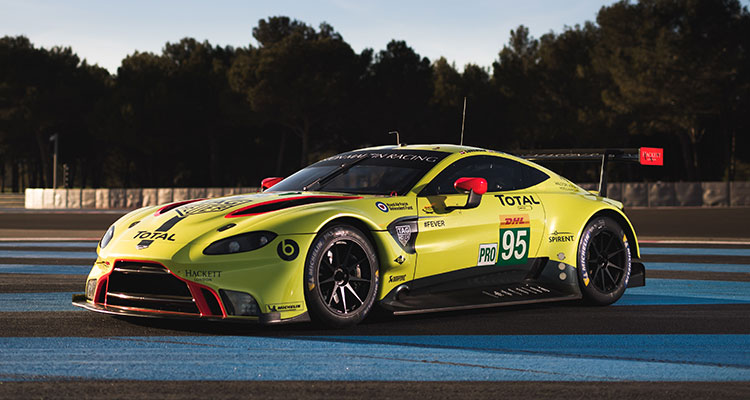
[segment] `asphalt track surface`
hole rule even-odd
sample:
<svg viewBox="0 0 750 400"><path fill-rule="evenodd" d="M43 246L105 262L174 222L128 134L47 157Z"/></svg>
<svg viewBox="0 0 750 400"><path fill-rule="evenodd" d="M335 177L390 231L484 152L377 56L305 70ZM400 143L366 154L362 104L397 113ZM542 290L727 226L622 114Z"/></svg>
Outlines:
<svg viewBox="0 0 750 400"><path fill-rule="evenodd" d="M0 398L214 398L401 398L415 395L436 398L743 398L750 398L750 230L750 209L667 209L627 211L639 235L647 271L647 287L630 289L615 306L589 308L575 302L396 317L378 312L353 329L330 331L307 324L270 327L236 324L117 318L74 309L70 304L70 294L82 292L85 277L94 257L95 240L122 212L17 212L0 210Z"/></svg>

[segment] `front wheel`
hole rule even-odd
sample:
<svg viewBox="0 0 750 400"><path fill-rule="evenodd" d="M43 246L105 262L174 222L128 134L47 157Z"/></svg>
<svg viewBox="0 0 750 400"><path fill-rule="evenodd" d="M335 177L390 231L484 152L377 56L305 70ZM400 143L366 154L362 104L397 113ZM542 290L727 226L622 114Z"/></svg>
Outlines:
<svg viewBox="0 0 750 400"><path fill-rule="evenodd" d="M622 296L627 286L631 270L631 257L630 250L626 235L620 225L611 218L599 217L591 220L586 226L581 237L578 250L578 272L579 284L585 301L594 305L606 305L614 303Z"/></svg>
<svg viewBox="0 0 750 400"><path fill-rule="evenodd" d="M305 266L305 281L306 287L305 296L308 308L314 320L331 327L344 327L354 325L363 320L373 306L379 283L378 276L378 262L376 253L374 248L361 231L349 225L338 225L322 231L313 242Z"/></svg>

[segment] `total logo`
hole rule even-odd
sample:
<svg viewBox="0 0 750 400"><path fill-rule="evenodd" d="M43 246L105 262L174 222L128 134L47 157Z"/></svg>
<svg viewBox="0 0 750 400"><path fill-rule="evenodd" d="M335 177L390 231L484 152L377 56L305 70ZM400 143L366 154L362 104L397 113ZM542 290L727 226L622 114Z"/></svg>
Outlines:
<svg viewBox="0 0 750 400"><path fill-rule="evenodd" d="M383 212L387 213L389 210L389 208L385 203L381 202L376 202L375 204L378 209Z"/></svg>
<svg viewBox="0 0 750 400"><path fill-rule="evenodd" d="M542 204L532 195L516 195L512 196L504 195L494 195L500 202L502 206L523 206L530 205L528 206L538 205Z"/></svg>
<svg viewBox="0 0 750 400"><path fill-rule="evenodd" d="M134 239L162 240L169 241L175 241L174 236L176 234L169 234L165 232L155 231L157 232L142 231L138 231L133 238Z"/></svg>

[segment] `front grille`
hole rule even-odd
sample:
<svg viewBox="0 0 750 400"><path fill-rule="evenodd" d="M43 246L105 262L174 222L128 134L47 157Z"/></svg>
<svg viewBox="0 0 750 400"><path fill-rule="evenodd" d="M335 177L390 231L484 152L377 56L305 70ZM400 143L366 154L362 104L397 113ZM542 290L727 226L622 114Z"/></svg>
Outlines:
<svg viewBox="0 0 750 400"><path fill-rule="evenodd" d="M166 268L158 264L143 262L130 262L118 261L109 277L106 296L106 301L108 305L146 309L161 311L199 314L199 310L186 283L170 274Z"/></svg>

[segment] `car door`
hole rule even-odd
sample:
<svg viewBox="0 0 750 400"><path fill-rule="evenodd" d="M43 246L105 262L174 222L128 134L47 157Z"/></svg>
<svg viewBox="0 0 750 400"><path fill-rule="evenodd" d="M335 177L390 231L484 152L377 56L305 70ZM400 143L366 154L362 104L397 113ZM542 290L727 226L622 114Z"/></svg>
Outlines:
<svg viewBox="0 0 750 400"><path fill-rule="evenodd" d="M474 267L515 265L526 264L530 257L534 257L539 246L544 225L544 209L538 196L525 189L546 178L541 175L529 180L527 168L532 168L518 162L497 156L480 155L463 158L447 167L423 189L417 199L420 227L415 246L418 255L415 279ZM461 177L478 177L487 180L488 190L477 207L469 209L450 209L466 205L467 195L458 193L453 187L454 182Z"/></svg>

